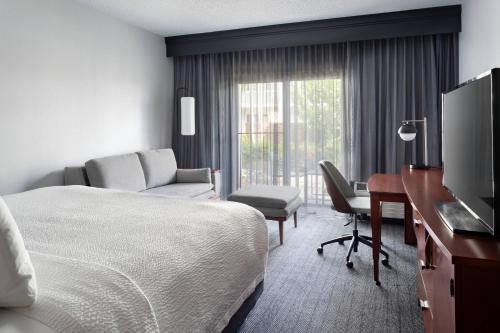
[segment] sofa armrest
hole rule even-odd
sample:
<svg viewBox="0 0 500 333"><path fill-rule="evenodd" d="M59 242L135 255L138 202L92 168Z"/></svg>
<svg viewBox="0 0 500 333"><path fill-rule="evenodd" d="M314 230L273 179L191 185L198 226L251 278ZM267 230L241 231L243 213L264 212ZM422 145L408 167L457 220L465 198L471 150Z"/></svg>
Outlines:
<svg viewBox="0 0 500 333"><path fill-rule="evenodd" d="M177 183L211 183L211 179L210 168L202 168L200 169L177 169L177 173L176 175L177 179Z"/></svg>
<svg viewBox="0 0 500 333"><path fill-rule="evenodd" d="M220 198L222 185L221 173L219 169L215 169L211 171L211 181L214 186L214 189L213 189L216 194L217 197Z"/></svg>

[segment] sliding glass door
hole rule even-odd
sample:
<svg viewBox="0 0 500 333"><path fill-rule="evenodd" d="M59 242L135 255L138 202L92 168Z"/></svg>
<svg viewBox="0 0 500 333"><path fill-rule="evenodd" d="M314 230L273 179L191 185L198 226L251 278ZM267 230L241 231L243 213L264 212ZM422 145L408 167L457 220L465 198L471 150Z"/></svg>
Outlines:
<svg viewBox="0 0 500 333"><path fill-rule="evenodd" d="M279 82L265 83L240 84L238 88L238 111L239 115L238 144L239 186L251 184L261 184L284 185L284 127L283 121L284 117L283 102L283 83Z"/></svg>
<svg viewBox="0 0 500 333"><path fill-rule="evenodd" d="M325 190L318 162L323 159L331 160L342 172L344 168L344 117L344 110L342 80L334 78L301 80L279 82L245 83L238 85L238 146L237 153L239 186L252 184L290 185L300 188L306 204L326 204L330 201Z"/></svg>

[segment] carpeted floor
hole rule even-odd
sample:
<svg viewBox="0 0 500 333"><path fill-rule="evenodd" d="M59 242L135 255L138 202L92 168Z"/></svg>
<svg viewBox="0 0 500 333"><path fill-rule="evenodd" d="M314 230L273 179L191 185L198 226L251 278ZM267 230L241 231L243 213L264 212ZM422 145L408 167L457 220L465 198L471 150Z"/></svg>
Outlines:
<svg viewBox="0 0 500 333"><path fill-rule="evenodd" d="M318 255L316 249L320 243L352 230L352 224L344 228L345 217L325 207L303 208L299 213L299 228L294 229L292 220L285 222L285 244L279 247L277 222L268 221L270 240L270 250L263 294L241 328L239 333L260 332L366 332L372 333L385 332L424 332L416 297L416 248L403 244L403 223L384 223L382 227L382 240L390 256L390 268L380 265L382 287L376 286L373 280L371 252L370 248L360 245L360 250L351 257L354 264L354 269L348 269L345 264L345 259L348 243L343 246L335 244L325 246L323 255ZM361 223L359 229L362 234L372 235L368 223Z"/></svg>

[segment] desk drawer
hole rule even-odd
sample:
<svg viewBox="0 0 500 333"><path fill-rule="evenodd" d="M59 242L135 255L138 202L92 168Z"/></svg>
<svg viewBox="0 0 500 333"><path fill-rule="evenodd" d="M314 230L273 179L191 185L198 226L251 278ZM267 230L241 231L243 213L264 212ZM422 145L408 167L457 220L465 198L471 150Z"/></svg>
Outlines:
<svg viewBox="0 0 500 333"><path fill-rule="evenodd" d="M417 295L422 317L424 323L424 327L425 333L429 333L433 332L433 327L432 304L428 294L432 293L432 290L426 290L429 286L429 282L432 272L423 270L419 266L417 270L418 272L417 281L418 293ZM426 304L427 308L421 307Z"/></svg>
<svg viewBox="0 0 500 333"><path fill-rule="evenodd" d="M418 289L418 300L421 307L421 313L426 333L432 332L447 333L455 332L454 303L454 289L452 290L450 284L454 279L453 266L451 262L436 244L431 237L427 236L426 243L426 251L424 248L424 256L427 255L427 265L422 265L420 259L418 263L418 277L417 281Z"/></svg>
<svg viewBox="0 0 500 333"><path fill-rule="evenodd" d="M421 313L424 324L425 332L427 333L435 331L433 302L434 290L435 268L433 264L433 256L435 244L426 229L421 216L415 209L413 212L414 224L414 228L417 241L417 260L418 282L418 298L421 309Z"/></svg>
<svg viewBox="0 0 500 333"><path fill-rule="evenodd" d="M435 320L433 327L433 331L442 333L455 332L455 320L454 305L455 301L454 274L454 268L450 258L447 257L440 247L434 244L432 261L433 267L432 273L433 275L432 284L433 296L433 317Z"/></svg>
<svg viewBox="0 0 500 333"><path fill-rule="evenodd" d="M428 236L423 223L423 220L419 213L415 210L413 212L413 217L414 223L413 223L415 234L417 241L417 259L418 261L423 260L425 263L425 248L426 240L427 236Z"/></svg>

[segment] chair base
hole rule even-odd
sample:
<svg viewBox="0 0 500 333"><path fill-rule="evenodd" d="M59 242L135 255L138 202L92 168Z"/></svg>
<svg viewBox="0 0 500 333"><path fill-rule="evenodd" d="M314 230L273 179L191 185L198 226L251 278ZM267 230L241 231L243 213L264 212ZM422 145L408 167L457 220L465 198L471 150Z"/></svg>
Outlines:
<svg viewBox="0 0 500 333"><path fill-rule="evenodd" d="M370 247L371 248L373 247L372 242L372 238L364 235L359 235L358 229L354 229L352 235L347 234L342 236L325 242L320 245L317 249L318 254L322 254L324 246L329 244L338 243L341 245L343 245L345 241L351 241L346 259L346 266L351 269L354 266L352 261L350 259L352 252L357 252L360 243ZM380 253L386 258L382 259L382 263L385 267L389 265L389 254L381 248Z"/></svg>

